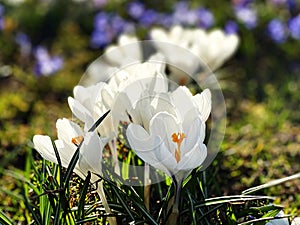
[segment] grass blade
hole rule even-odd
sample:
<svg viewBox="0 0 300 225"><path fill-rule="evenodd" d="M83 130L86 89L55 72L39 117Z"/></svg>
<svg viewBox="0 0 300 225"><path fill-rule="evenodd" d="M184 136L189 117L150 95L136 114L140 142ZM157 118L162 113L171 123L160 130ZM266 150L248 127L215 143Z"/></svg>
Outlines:
<svg viewBox="0 0 300 225"><path fill-rule="evenodd" d="M95 130L101 123L109 113L111 111L109 110L101 116L95 123L88 131L90 132L95 131Z"/></svg>
<svg viewBox="0 0 300 225"><path fill-rule="evenodd" d="M4 214L5 213L1 211L0 214L0 224L7 225L13 225L13 222Z"/></svg>
<svg viewBox="0 0 300 225"><path fill-rule="evenodd" d="M88 174L84 182L84 185L82 191L80 195L79 201L78 212L77 218L79 219L83 219L84 215L85 197L86 199L87 191L90 183L91 175L91 174L88 170Z"/></svg>
<svg viewBox="0 0 300 225"><path fill-rule="evenodd" d="M260 190L263 189L278 185L285 182L300 178L300 173L296 173L296 174L290 176L275 180L269 182L265 184L254 187L252 187L242 192L243 195L246 195Z"/></svg>

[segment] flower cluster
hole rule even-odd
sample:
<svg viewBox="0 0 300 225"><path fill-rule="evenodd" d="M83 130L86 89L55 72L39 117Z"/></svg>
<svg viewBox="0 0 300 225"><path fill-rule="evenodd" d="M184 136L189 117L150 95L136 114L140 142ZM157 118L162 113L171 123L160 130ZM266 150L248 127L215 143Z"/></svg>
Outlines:
<svg viewBox="0 0 300 225"><path fill-rule="evenodd" d="M103 12L96 14L95 21L98 21L100 16L102 21L113 21L109 27L109 29L105 28L108 25L103 25L100 30L98 25L94 24L94 30L92 34L91 41L92 47L98 48L100 47L104 47L113 41L120 33L120 29L129 33L135 30L156 26L168 28L172 26L178 25L190 27L199 27L203 29L208 29L213 27L216 23L214 14L210 9L200 6L196 8L191 8L189 2L185 1L180 1L175 4L171 12L159 12L151 8L147 8L146 5L139 1L129 2L127 6L127 12L130 17L126 20L117 15L109 15ZM299 31L300 23L299 15L294 16L293 10L296 6L296 2L292 0L286 1L269 1L265 7L271 8L272 11L287 11L283 13L279 13L279 15L290 15L290 17L281 18L277 17L269 19L265 28L268 36L276 43L281 44L285 42L288 36L294 39L299 39L300 37ZM252 30L257 27L263 18L261 18L258 12L260 6L251 0L232 0L231 9L235 18L228 18L228 20L222 21L226 33L234 34L238 32L239 25L247 29ZM116 27L113 25L117 19L121 25Z"/></svg>
<svg viewBox="0 0 300 225"><path fill-rule="evenodd" d="M94 21L94 30L91 39L91 45L95 48L100 48L104 47L113 41L121 33L132 33L135 29L144 28L148 28L154 25L167 28L177 25L186 26L200 27L203 29L211 28L215 22L214 16L211 11L206 8L202 7L191 9L188 2L184 1L180 1L174 5L172 12L168 13L157 12L153 9L149 9L140 1L129 2L127 6L127 12L130 18L127 21L116 14L109 14L101 12L96 15Z"/></svg>
<svg viewBox="0 0 300 225"><path fill-rule="evenodd" d="M84 132L88 131L99 118L108 111L111 111L97 130L101 136L112 140L117 134L118 125L120 121L128 123L128 140L135 151L141 152L140 146L135 146L139 139L146 140L145 138L138 138L138 135L150 135L148 139L160 137L161 147L173 153L173 158L177 163L184 161L185 153L192 148L202 148L202 159L196 163L198 167L205 157L205 149L203 145L205 121L207 120L211 107L209 90L205 90L202 94L193 96L187 88L179 87L171 92L168 87L167 76L183 77L183 72L192 75L197 74L197 69L190 66L199 65L195 59L201 62L203 68L206 63L214 70L225 62L234 52L238 44L238 37L234 35L226 35L220 29L209 33L201 29L185 29L179 26L174 26L169 32L162 29L152 29L151 34L157 52L150 56L146 62L142 62L142 46L136 37L124 35L120 37L118 45L109 46L104 54L107 64L97 63L92 64L87 72L87 76L85 86L75 86L74 91L74 97L69 97L68 102L73 114L84 123ZM181 61L174 53L176 46L191 55L195 58L183 57ZM40 48L38 53L44 57L48 57L44 49ZM167 138L159 132L164 131L169 134ZM196 137L190 133L198 129ZM174 172L163 170L169 175L174 174ZM77 133L74 137L85 136ZM75 144L69 138L69 144ZM183 153L180 157L180 145ZM168 140L168 144L162 144ZM167 65L169 72L166 71ZM181 52L177 53L182 56Z"/></svg>
<svg viewBox="0 0 300 225"><path fill-rule="evenodd" d="M82 122L82 127L67 119L58 119L56 124L58 140L54 141L57 150L63 167L67 167L75 151L79 149L79 159L74 170L81 178L87 177L88 171L93 172L92 181L97 179L96 174L102 175L101 164L109 161L115 173L122 177L116 141L119 137L119 126L126 126L125 137L130 147L137 156L144 161L146 167L150 165L172 178L177 189L192 170L202 165L208 154L207 148L205 144L206 124L212 110L212 92L207 88L194 96L187 87L170 85L167 76L184 76L177 71L181 70L195 78L198 72L197 68L190 68L191 62L202 67L208 64L215 69L232 55L238 44L238 37L234 35L227 35L219 30L209 33L201 29L185 29L179 26L174 26L169 32L161 29L150 31L153 41L139 42L136 37L123 35L119 38L118 45L109 46L106 50L100 61L96 61L89 67L81 85L77 85L74 89L74 97L68 97L69 106L74 116ZM46 159L58 164L56 151L49 136L35 135L33 139L35 149ZM110 150L112 159L110 161L101 155L105 145ZM144 60L147 49L156 49ZM174 58L174 51L184 59ZM97 191L105 203L102 190ZM95 126L102 116L106 115L99 125ZM44 50L40 49L40 54L45 54ZM178 205L175 201L175 212ZM190 55L193 60L188 60ZM145 178L150 175L145 173ZM189 43L183 44L183 40Z"/></svg>

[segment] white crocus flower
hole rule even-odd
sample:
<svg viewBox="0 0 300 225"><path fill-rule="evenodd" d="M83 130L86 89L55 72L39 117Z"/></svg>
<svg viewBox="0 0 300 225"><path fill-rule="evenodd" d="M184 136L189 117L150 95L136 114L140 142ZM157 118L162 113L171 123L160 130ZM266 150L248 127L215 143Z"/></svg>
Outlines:
<svg viewBox="0 0 300 225"><path fill-rule="evenodd" d="M158 54L153 56L146 62L133 64L119 71L111 77L108 83L100 82L94 85L86 87L78 85L73 89L74 97L69 97L68 100L69 106L74 115L85 124L85 131L89 128L105 113L113 108L114 115L111 113L106 117L99 127L98 130L102 136L113 138L116 134L117 127L120 120L130 122L125 110L132 108L133 103L139 99L142 93L146 91L152 93L166 92L168 88L166 77L164 73L165 65L162 61L162 56Z"/></svg>
<svg viewBox="0 0 300 225"><path fill-rule="evenodd" d="M80 156L78 161L73 171L78 174L81 178L85 179L88 170L101 175L102 148L103 149L107 141L104 139L99 137L96 132L88 132L85 134L79 126L75 123L69 120L64 118L65 119L58 119L56 124L57 132L58 139L54 141L56 147L60 156L61 162L63 167L67 168L74 154L80 143L84 140L84 141L80 149ZM49 161L56 163L58 163L53 146L52 142L49 136L43 135L35 135L33 138L34 147L40 154L44 158Z"/></svg>
<svg viewBox="0 0 300 225"><path fill-rule="evenodd" d="M150 31L150 35L153 40L159 42L154 43L158 49L160 51L164 54L170 64L175 66L170 67L172 74L178 80L183 76L182 71L192 75L198 68L199 64L199 60L203 61L204 65L203 66L207 65L211 70L215 70L221 66L227 59L233 55L239 43L239 39L237 35L233 34L227 35L221 30L218 29L208 32L200 28L184 28L180 26L174 26L168 32L162 28L155 28ZM168 43L176 45L189 51L199 58L188 56L183 57L184 52L180 52L183 54L178 54L174 53L174 47L163 44Z"/></svg>
<svg viewBox="0 0 300 225"><path fill-rule="evenodd" d="M144 93L153 94L164 92L167 92L168 88L168 82L164 73L165 67L161 53L153 56L147 61L143 63L139 63L130 65L122 69L112 76L107 86L104 87L102 91L103 102L108 108L112 109L112 115L115 128L120 121L130 122L127 112L132 109L133 105L138 101Z"/></svg>
<svg viewBox="0 0 300 225"><path fill-rule="evenodd" d="M123 34L118 37L117 45L109 45L105 50L105 54L104 52L105 57L111 65L119 67L120 66L126 65L130 62L141 62L142 58L142 51L139 42L138 38L133 35Z"/></svg>
<svg viewBox="0 0 300 225"><path fill-rule="evenodd" d="M129 124L126 133L127 139L131 147L139 157L145 161L145 165L149 164L155 168L160 170L172 178L176 191L172 214L170 217L176 219L178 215L178 207L181 183L188 174L195 168L199 167L204 161L207 155L207 149L204 143L205 133L205 123L211 111L211 92L207 89L194 97L186 87L178 87L173 93L161 93L151 96L146 97L136 104L131 113L135 115L137 124L133 123Z"/></svg>
<svg viewBox="0 0 300 225"><path fill-rule="evenodd" d="M200 166L206 158L207 152L206 146L203 143L205 136L205 123L211 111L211 92L207 89L200 94L193 96L186 87L179 87L173 93L168 93L163 97L155 97L149 100L150 104L148 107L140 108L136 108L132 111L140 110L142 124L137 124L133 123L128 126L126 133L129 144L139 157L154 167L161 170L174 179L179 183L189 174L191 170ZM150 121L145 123L146 119Z"/></svg>
<svg viewBox="0 0 300 225"><path fill-rule="evenodd" d="M106 83L101 82L97 83L88 87L84 87L79 85L73 88L74 98L69 96L68 100L69 106L73 114L80 120L84 122L86 131L105 113L109 110L104 103L101 92L107 85ZM98 130L102 136L111 137L113 136L113 130L110 113L103 121L98 128Z"/></svg>
<svg viewBox="0 0 300 225"><path fill-rule="evenodd" d="M102 151L107 142L107 138L100 138L96 132L90 132L84 133L80 127L75 123L69 120L64 118L65 119L58 119L56 124L57 132L58 139L54 141L56 147L60 157L61 161L63 167L67 168L76 150L82 141L83 141L80 149L78 161L73 171L83 179L85 179L89 170L91 173L91 182L94 183L100 178L95 174L102 175L102 168L101 164L102 160ZM43 135L35 135L33 138L34 147L40 154L43 158L54 163L58 163L57 159L52 142L49 136ZM104 193L102 181L98 183L97 192L101 199L107 213L110 213L110 209L109 207ZM116 224L115 218L109 218L111 224Z"/></svg>
<svg viewBox="0 0 300 225"><path fill-rule="evenodd" d="M70 97L68 99L69 106L74 115L85 124L85 130L87 130L105 113L110 109L103 103L108 101L105 101L102 96L102 90L108 87L107 83L100 82L95 85L84 87L79 85L75 87L73 91L74 95L74 98ZM116 173L120 176L120 170L118 160L115 132L117 126L114 127L114 124L112 120L111 113L109 113L106 117L101 123L97 129L101 135L107 137L109 140L108 144L111 150L114 168Z"/></svg>
<svg viewBox="0 0 300 225"><path fill-rule="evenodd" d="M122 67L131 63L140 63L142 60L142 50L140 44L137 37L133 35L122 34L118 39L118 43L115 45L111 45L106 48L103 56L94 61L88 68L83 78L82 83L86 86L95 84L99 82L108 82L111 74L116 72L118 69L116 68Z"/></svg>

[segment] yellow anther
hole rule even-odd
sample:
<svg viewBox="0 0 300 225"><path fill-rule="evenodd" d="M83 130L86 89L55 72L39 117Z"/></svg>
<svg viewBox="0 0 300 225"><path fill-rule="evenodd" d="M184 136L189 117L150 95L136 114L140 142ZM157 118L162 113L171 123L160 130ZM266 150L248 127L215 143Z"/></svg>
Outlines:
<svg viewBox="0 0 300 225"><path fill-rule="evenodd" d="M180 147L182 142L185 137L186 137L184 133L180 133L178 132L177 134L175 133L172 134L172 141L175 143L177 143L177 149L175 149L175 158L178 164L178 161L179 163L181 157L180 154Z"/></svg>
<svg viewBox="0 0 300 225"><path fill-rule="evenodd" d="M71 140L73 144L75 144L78 148L79 144L83 141L83 136L80 136L72 138L72 140Z"/></svg>

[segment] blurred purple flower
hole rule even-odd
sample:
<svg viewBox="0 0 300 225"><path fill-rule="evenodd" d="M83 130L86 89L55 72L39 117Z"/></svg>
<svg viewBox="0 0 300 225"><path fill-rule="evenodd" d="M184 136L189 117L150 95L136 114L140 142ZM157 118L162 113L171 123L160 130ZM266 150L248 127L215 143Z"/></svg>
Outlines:
<svg viewBox="0 0 300 225"><path fill-rule="evenodd" d="M109 14L104 12L100 12L95 16L94 21L94 29L91 35L90 43L93 48L102 48L111 43L113 39L117 37L120 33L127 32L131 32L134 27L130 24L126 22L123 18L118 15L114 14Z"/></svg>
<svg viewBox="0 0 300 225"><path fill-rule="evenodd" d="M296 5L297 5L295 0L287 0L287 6L289 10L291 13L295 11L295 9L297 9Z"/></svg>
<svg viewBox="0 0 300 225"><path fill-rule="evenodd" d="M109 14L104 12L101 12L97 14L94 19L94 29L102 29L107 26L109 25L110 16Z"/></svg>
<svg viewBox="0 0 300 225"><path fill-rule="evenodd" d="M46 48L41 46L39 46L35 49L34 54L34 56L36 61L34 69L35 74L39 76L49 76L53 74L61 69L63 65L63 60L61 57L57 56L51 57L48 52Z"/></svg>
<svg viewBox="0 0 300 225"><path fill-rule="evenodd" d="M124 29L126 24L126 21L118 15L116 15L111 18L111 26L114 33L114 34L118 34L122 32L123 32Z"/></svg>
<svg viewBox="0 0 300 225"><path fill-rule="evenodd" d="M145 27L148 27L152 25L157 21L159 14L155 11L151 9L150 10L146 10L139 19L140 24Z"/></svg>
<svg viewBox="0 0 300 225"><path fill-rule="evenodd" d="M214 24L214 17L210 10L203 8L201 8L197 10L197 14L199 18L199 23L200 27L202 27L206 29L212 27Z"/></svg>
<svg viewBox="0 0 300 225"><path fill-rule="evenodd" d="M0 16L2 16L4 14L5 10L4 6L0 3Z"/></svg>
<svg viewBox="0 0 300 225"><path fill-rule="evenodd" d="M3 5L0 4L0 31L2 31L4 27L5 23L4 25L5 21L4 23L4 17L3 17L5 9Z"/></svg>
<svg viewBox="0 0 300 225"><path fill-rule="evenodd" d="M245 28L251 29L255 28L257 24L257 14L255 10L249 7L235 7L235 14L238 19L239 20L247 27Z"/></svg>
<svg viewBox="0 0 300 225"><path fill-rule="evenodd" d="M92 32L90 43L91 41L91 47L94 48L102 48L109 44L112 40L113 39L112 35L109 31L105 30L103 30L97 29Z"/></svg>
<svg viewBox="0 0 300 225"><path fill-rule="evenodd" d="M30 55L32 47L31 41L29 37L25 34L21 32L18 32L16 35L15 40L18 45L19 45L21 54L24 57L26 57Z"/></svg>
<svg viewBox="0 0 300 225"><path fill-rule="evenodd" d="M161 13L160 15L159 13L158 19L158 23L166 28L168 28L175 24L174 19L172 14L167 14Z"/></svg>
<svg viewBox="0 0 300 225"><path fill-rule="evenodd" d="M4 27L5 23L4 19L1 15L0 18L0 31L2 31Z"/></svg>
<svg viewBox="0 0 300 225"><path fill-rule="evenodd" d="M196 10L190 10L189 7L189 3L186 1L180 1L174 6L173 19L173 23L175 24L192 25L196 25L199 20L198 19L198 15Z"/></svg>
<svg viewBox="0 0 300 225"><path fill-rule="evenodd" d="M135 19L139 19L142 16L145 11L145 7L142 2L137 1L136 2L132 2L128 4L128 13L131 17Z"/></svg>
<svg viewBox="0 0 300 225"><path fill-rule="evenodd" d="M299 15L295 17L290 19L288 23L289 33L290 31L290 36L295 39L300 39L300 13Z"/></svg>
<svg viewBox="0 0 300 225"><path fill-rule="evenodd" d="M238 30L238 26L236 22L232 20L228 21L227 22L224 27L225 33L229 35L230 34L236 34Z"/></svg>
<svg viewBox="0 0 300 225"><path fill-rule="evenodd" d="M274 19L269 22L267 27L267 31L270 37L274 42L279 43L283 43L285 42L287 37L286 30L285 26L281 20L277 19Z"/></svg>

